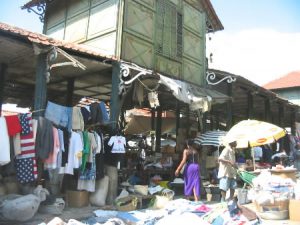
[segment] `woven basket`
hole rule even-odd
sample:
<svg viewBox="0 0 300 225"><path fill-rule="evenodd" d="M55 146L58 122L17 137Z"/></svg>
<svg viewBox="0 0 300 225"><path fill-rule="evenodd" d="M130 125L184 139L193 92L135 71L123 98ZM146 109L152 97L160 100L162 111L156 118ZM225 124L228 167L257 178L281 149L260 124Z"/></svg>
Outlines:
<svg viewBox="0 0 300 225"><path fill-rule="evenodd" d="M118 211L131 211L136 210L138 201L138 198L134 196L125 196L127 197L119 198L115 203L115 207L116 207Z"/></svg>

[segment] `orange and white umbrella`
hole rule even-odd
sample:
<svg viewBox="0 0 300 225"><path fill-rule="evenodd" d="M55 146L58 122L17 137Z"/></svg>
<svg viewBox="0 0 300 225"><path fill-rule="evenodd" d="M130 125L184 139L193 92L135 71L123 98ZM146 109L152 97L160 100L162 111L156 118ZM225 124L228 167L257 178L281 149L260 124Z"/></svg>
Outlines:
<svg viewBox="0 0 300 225"><path fill-rule="evenodd" d="M229 130L224 138L224 144L229 143L235 141L237 142L237 148L243 148L259 146L266 144L272 143L285 136L287 132L282 128L270 123L256 120L243 120L235 125Z"/></svg>

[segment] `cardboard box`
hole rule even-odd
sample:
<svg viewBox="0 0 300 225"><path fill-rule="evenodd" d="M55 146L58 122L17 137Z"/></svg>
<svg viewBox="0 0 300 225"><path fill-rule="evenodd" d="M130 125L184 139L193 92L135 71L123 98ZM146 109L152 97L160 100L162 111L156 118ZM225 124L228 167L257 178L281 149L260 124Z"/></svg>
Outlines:
<svg viewBox="0 0 300 225"><path fill-rule="evenodd" d="M77 208L87 206L89 205L89 193L86 191L75 191L67 190L66 200L67 204L68 207L72 207Z"/></svg>
<svg viewBox="0 0 300 225"><path fill-rule="evenodd" d="M218 158L213 156L207 156L206 159L206 168L209 169L216 168L217 166L217 164Z"/></svg>
<svg viewBox="0 0 300 225"><path fill-rule="evenodd" d="M291 199L289 203L289 214L290 220L295 221L300 221L300 215L299 211L300 205L300 200L297 200Z"/></svg>

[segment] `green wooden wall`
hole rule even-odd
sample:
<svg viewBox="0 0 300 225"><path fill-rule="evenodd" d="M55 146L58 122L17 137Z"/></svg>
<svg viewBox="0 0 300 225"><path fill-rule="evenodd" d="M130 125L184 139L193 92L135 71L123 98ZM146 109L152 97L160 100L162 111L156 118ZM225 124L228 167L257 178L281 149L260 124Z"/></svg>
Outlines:
<svg viewBox="0 0 300 225"><path fill-rule="evenodd" d="M102 52L103 54L115 56L161 73L192 82L198 85L203 85L206 68L205 57L205 53L206 15L201 10L198 0L60 0L49 3L46 14L46 21L44 27L44 33L58 39L79 43L83 43Z"/></svg>
<svg viewBox="0 0 300 225"><path fill-rule="evenodd" d="M121 58L125 60L130 61L165 74L189 81L199 85L203 85L205 70L206 70L205 59L205 38L206 28L205 24L206 18L205 14L192 5L195 3L181 0L125 0L124 9L124 15L121 50ZM182 44L178 45L179 39L176 35L179 29L182 34ZM182 26L179 26L179 20L182 20ZM176 48L181 48L176 55ZM172 8L172 10L164 10L167 8ZM162 43L162 47L159 43Z"/></svg>
<svg viewBox="0 0 300 225"><path fill-rule="evenodd" d="M85 44L100 51L106 55L117 55L117 50L118 24L119 0L61 0L52 2L47 6L46 17L44 28L44 33L54 38L60 39L72 42Z"/></svg>

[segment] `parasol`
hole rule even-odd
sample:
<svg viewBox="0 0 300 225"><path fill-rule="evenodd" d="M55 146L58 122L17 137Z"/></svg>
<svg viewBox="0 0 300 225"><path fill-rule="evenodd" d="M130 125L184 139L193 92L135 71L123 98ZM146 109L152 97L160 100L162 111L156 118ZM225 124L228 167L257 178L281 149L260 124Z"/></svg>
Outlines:
<svg viewBox="0 0 300 225"><path fill-rule="evenodd" d="M225 131L217 130L213 130L215 131L208 131L196 137L194 140L195 143L201 145L208 145L217 146L217 147L222 145L224 136L225 136L227 132Z"/></svg>
<svg viewBox="0 0 300 225"><path fill-rule="evenodd" d="M231 128L228 132L224 138L224 143L229 143L233 141L237 141L237 148L243 148L259 146L272 143L285 136L287 132L282 128L270 123L262 121L254 120L243 120L238 123Z"/></svg>

